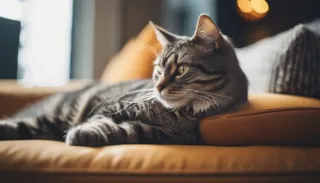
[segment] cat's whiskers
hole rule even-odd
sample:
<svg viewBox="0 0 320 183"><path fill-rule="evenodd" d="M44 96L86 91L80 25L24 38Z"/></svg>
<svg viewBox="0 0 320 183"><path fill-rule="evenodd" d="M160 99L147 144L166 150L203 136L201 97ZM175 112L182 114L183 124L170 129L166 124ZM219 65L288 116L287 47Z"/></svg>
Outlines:
<svg viewBox="0 0 320 183"><path fill-rule="evenodd" d="M125 102L129 105L142 103L148 101L149 101L155 97L151 96L150 97L146 97L142 99L138 99L130 102L128 101Z"/></svg>
<svg viewBox="0 0 320 183"><path fill-rule="evenodd" d="M202 94L207 96L213 99L219 112L221 112L221 109L217 102L215 97L220 97L225 99L232 100L232 97L222 95L209 93L207 92L197 90L189 89L181 89L181 91L191 92L192 93L197 93L198 95L196 96L200 96L199 94Z"/></svg>
<svg viewBox="0 0 320 183"><path fill-rule="evenodd" d="M214 96L224 98L231 100L232 100L232 97L227 96L223 95L210 93L198 90L188 89L180 89L183 91L189 91L203 94L208 95L212 97Z"/></svg>
<svg viewBox="0 0 320 183"><path fill-rule="evenodd" d="M127 105L120 110L113 113L111 115L117 114L123 111L129 107L134 104L138 104L143 103L147 101L153 101L151 100L155 99L154 93L153 92L149 92L151 93L148 93L141 97L130 102L128 101L124 101L128 103Z"/></svg>
<svg viewBox="0 0 320 183"><path fill-rule="evenodd" d="M155 94L152 92L150 92L143 95L143 96L132 101L122 100L121 101L121 102L132 103L138 103L139 101L143 101L149 98L150 97L151 97Z"/></svg>
<svg viewBox="0 0 320 183"><path fill-rule="evenodd" d="M156 112L160 118L162 123L163 123L163 119L161 114L160 113L158 106L156 104L155 109L156 107Z"/></svg>
<svg viewBox="0 0 320 183"><path fill-rule="evenodd" d="M108 103L116 99L118 99L128 95L140 92L148 92L153 91L153 88L149 88L147 89L141 89L132 91L120 96L114 97L113 98L106 101L102 102L93 108L87 115L87 117L91 115L89 114L91 114L96 110Z"/></svg>
<svg viewBox="0 0 320 183"><path fill-rule="evenodd" d="M151 46L144 43L141 44L143 44L141 48L140 46L138 49L139 51L144 50L146 50L153 54L154 58L154 59L158 57L158 51L153 47L151 47Z"/></svg>
<svg viewBox="0 0 320 183"><path fill-rule="evenodd" d="M213 96L207 96L207 94L204 94L204 96L200 95L197 93L192 93L192 91L188 91L180 90L178 91L176 91L176 95L177 93L179 97L196 98L202 100L202 101L211 103L212 105L217 107L218 112L221 112L221 110L218 104L214 98L211 97ZM191 92L193 95L194 96L190 96L186 94L190 94Z"/></svg>

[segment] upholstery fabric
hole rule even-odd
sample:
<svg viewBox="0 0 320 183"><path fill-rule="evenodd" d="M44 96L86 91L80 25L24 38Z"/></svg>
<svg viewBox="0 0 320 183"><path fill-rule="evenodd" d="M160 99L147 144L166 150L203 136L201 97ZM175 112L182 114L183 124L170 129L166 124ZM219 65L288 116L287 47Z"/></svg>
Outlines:
<svg viewBox="0 0 320 183"><path fill-rule="evenodd" d="M237 48L236 51L238 57L242 68L248 77L250 83L249 90L251 92L265 92L289 94L319 98L319 88L320 72L318 72L320 68L320 19L311 22L297 25L290 29L273 36L268 37L253 44L242 48Z"/></svg>
<svg viewBox="0 0 320 183"><path fill-rule="evenodd" d="M245 145L320 145L320 100L294 96L275 94L249 94L249 103L238 111L217 116L203 120L200 126L201 135L207 144L228 146Z"/></svg>
<svg viewBox="0 0 320 183"><path fill-rule="evenodd" d="M58 87L33 87L27 88L23 86L14 80L0 80L0 118L7 117L13 114L19 110L39 100L49 96L58 92L68 91L71 90L76 89L83 86L89 82L88 80L72 80L66 85Z"/></svg>
<svg viewBox="0 0 320 183"><path fill-rule="evenodd" d="M288 94L304 96L318 98L320 99L320 36L316 35L315 33L308 29L307 25L300 24L291 30L288 34L288 42L283 52L276 55L272 71L270 84L269 88L269 92L276 93ZM320 21L317 22L320 24Z"/></svg>
<svg viewBox="0 0 320 183"><path fill-rule="evenodd" d="M74 179L75 174L81 177L80 182L84 180L91 181L104 178L106 182L115 181L124 182L128 181L129 176L133 182L146 182L147 178L155 180L166 178L168 182L176 182L177 180L189 182L191 180L198 182L203 182L217 180L224 182L238 182L234 177L238 177L242 180L255 182L269 181L277 177L280 181L290 175L293 177L301 175L309 178L320 174L320 148L312 147L304 147L294 148L290 147L262 146L241 147L191 146L136 145L124 145L99 148L75 147L70 147L64 143L48 141L7 141L0 143L0 181L4 180L9 177L14 177L25 178L24 182L39 176L43 180L52 182L61 176L60 181L67 182ZM27 173L30 177L25 177Z"/></svg>

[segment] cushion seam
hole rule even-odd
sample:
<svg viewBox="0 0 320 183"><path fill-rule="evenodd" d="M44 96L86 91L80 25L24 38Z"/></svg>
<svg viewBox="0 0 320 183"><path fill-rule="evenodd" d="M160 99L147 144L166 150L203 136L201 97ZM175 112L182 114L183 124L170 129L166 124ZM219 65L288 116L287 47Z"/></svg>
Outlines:
<svg viewBox="0 0 320 183"><path fill-rule="evenodd" d="M279 170L258 170L258 171L250 169L245 171L241 170L219 170L207 168L202 168L180 169L160 168L156 169L152 168L136 169L129 168L123 169L113 169L109 168L103 169L94 169L89 167L85 168L76 168L78 169L70 168L43 168L34 168L22 169L18 170L6 169L0 170L0 172L24 173L66 173L70 174L77 173L100 174L130 174L149 175L156 174L154 175L168 174L166 175L187 174L201 174L222 175L226 175L230 174L241 175L248 174L252 175L259 174L266 174L264 175L273 174L293 174L307 172L313 172L320 173L320 170L317 169L313 170L297 170L293 171L289 168L283 171Z"/></svg>
<svg viewBox="0 0 320 183"><path fill-rule="evenodd" d="M320 107L298 107L300 108L292 107L288 107L284 108L280 108L266 109L255 112L250 112L243 114L236 114L227 116L223 116L219 117L219 116L206 119L205 121L208 120L217 120L225 118L231 118L240 117L256 115L272 113L281 113L285 112L300 111L320 111Z"/></svg>

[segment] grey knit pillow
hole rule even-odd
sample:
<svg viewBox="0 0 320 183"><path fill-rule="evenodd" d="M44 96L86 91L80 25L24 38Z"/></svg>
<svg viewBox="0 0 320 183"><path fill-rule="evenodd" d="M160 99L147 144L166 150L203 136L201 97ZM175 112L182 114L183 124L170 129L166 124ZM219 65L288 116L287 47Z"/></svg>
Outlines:
<svg viewBox="0 0 320 183"><path fill-rule="evenodd" d="M271 73L271 78L269 88L269 92L274 93L289 94L309 97L320 98L320 38L319 33L320 21L316 21L310 24L301 24L295 27L289 32L287 32L286 38L286 42L284 46L282 46L283 50L277 54L274 58L273 65Z"/></svg>

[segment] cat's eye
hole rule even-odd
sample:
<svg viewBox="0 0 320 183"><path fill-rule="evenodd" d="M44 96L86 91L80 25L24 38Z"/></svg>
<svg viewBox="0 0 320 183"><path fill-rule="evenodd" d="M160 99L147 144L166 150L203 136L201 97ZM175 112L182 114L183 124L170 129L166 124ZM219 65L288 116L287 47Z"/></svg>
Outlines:
<svg viewBox="0 0 320 183"><path fill-rule="evenodd" d="M189 66L184 64L182 66L181 64L178 68L177 76L180 77L186 74L189 70Z"/></svg>
<svg viewBox="0 0 320 183"><path fill-rule="evenodd" d="M162 67L159 65L155 65L155 68L154 69L156 73L161 74L162 72Z"/></svg>

